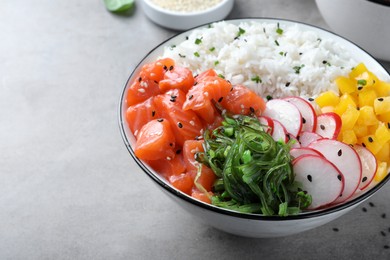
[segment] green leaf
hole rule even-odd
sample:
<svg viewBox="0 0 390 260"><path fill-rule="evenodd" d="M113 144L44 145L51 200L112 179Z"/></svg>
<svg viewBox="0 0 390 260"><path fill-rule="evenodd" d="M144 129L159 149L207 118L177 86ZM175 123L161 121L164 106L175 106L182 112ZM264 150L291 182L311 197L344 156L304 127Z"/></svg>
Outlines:
<svg viewBox="0 0 390 260"><path fill-rule="evenodd" d="M126 11L130 9L134 6L134 0L104 0L105 5L107 9L108 10L112 12L122 12Z"/></svg>

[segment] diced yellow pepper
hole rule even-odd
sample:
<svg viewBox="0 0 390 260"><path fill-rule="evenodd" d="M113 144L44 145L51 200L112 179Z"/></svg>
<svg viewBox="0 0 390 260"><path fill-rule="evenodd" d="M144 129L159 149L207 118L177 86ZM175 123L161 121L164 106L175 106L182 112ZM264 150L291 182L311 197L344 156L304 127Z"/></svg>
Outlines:
<svg viewBox="0 0 390 260"><path fill-rule="evenodd" d="M382 146L382 147L377 153L375 156L376 157L378 161L383 161L389 163L390 163L390 143L387 143Z"/></svg>
<svg viewBox="0 0 390 260"><path fill-rule="evenodd" d="M390 113L386 113L386 114L377 115L377 117L380 121L385 122L390 122Z"/></svg>
<svg viewBox="0 0 390 260"><path fill-rule="evenodd" d="M368 135L368 128L367 126L362 124L363 125L356 124L353 129L355 133L355 135L359 138L361 138Z"/></svg>
<svg viewBox="0 0 390 260"><path fill-rule="evenodd" d="M374 125L369 125L368 128L368 134L371 135L375 135L375 133L378 127L379 123Z"/></svg>
<svg viewBox="0 0 390 260"><path fill-rule="evenodd" d="M356 108L356 104L352 97L348 93L344 94L340 97L340 101L335 107L334 112L335 112L340 116L345 112L350 105Z"/></svg>
<svg viewBox="0 0 390 260"><path fill-rule="evenodd" d="M388 142L389 140L390 142L390 131L386 125L382 122L378 125L378 126L375 132L375 135L380 142L383 143L383 144Z"/></svg>
<svg viewBox="0 0 390 260"><path fill-rule="evenodd" d="M347 130L352 130L356 123L359 117L359 110L357 110L355 106L349 105L346 110L341 116L342 122L342 131Z"/></svg>
<svg viewBox="0 0 390 260"><path fill-rule="evenodd" d="M360 107L359 112L358 124L361 125L376 125L378 124L378 120L374 111L374 108L371 106L362 106L364 107Z"/></svg>
<svg viewBox="0 0 390 260"><path fill-rule="evenodd" d="M315 97L315 102L322 108L326 106L336 106L339 102L339 97L335 92L331 91L327 91L322 93L316 98Z"/></svg>
<svg viewBox="0 0 390 260"><path fill-rule="evenodd" d="M357 138L355 132L352 130L344 130L342 133L342 142L343 142L347 144L353 145L357 143Z"/></svg>
<svg viewBox="0 0 390 260"><path fill-rule="evenodd" d="M388 172L388 167L386 162L379 162L378 165L376 173L374 177L374 180L379 182L380 181L384 179L387 176Z"/></svg>
<svg viewBox="0 0 390 260"><path fill-rule="evenodd" d="M382 147L382 145L376 137L376 136L372 134L364 137L363 137L361 141L362 145L368 149L374 154L378 153L379 151Z"/></svg>
<svg viewBox="0 0 390 260"><path fill-rule="evenodd" d="M335 82L339 89L342 94L348 93L349 94L357 90L357 87L355 81L349 78L340 76L341 77L336 78Z"/></svg>
<svg viewBox="0 0 390 260"><path fill-rule="evenodd" d="M365 106L373 106L374 102L374 101L377 97L376 92L372 89L365 89L359 92L358 101L360 107Z"/></svg>
<svg viewBox="0 0 390 260"><path fill-rule="evenodd" d="M325 106L321 108L321 113L335 112L334 111L334 106Z"/></svg>
<svg viewBox="0 0 390 260"><path fill-rule="evenodd" d="M388 113L390 113L390 96L386 96L388 97L380 97L374 100L374 109L376 114L378 115L382 115Z"/></svg>
<svg viewBox="0 0 390 260"><path fill-rule="evenodd" d="M375 90L377 94L378 97L381 97L390 96L390 84L389 82L379 81L375 86Z"/></svg>
<svg viewBox="0 0 390 260"><path fill-rule="evenodd" d="M361 77L362 74L368 71L368 70L364 64L365 63L359 63L357 66L352 69L349 75L350 79L356 79L360 77Z"/></svg>

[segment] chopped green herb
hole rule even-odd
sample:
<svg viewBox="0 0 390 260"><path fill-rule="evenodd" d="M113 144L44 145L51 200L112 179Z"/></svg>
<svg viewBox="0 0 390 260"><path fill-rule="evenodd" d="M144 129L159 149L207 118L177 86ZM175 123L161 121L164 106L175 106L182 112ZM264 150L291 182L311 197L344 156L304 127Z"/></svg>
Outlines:
<svg viewBox="0 0 390 260"><path fill-rule="evenodd" d="M251 80L257 83L262 83L262 82L261 78L257 75L256 76L251 78Z"/></svg>
<svg viewBox="0 0 390 260"><path fill-rule="evenodd" d="M368 82L364 79L359 79L361 80L357 80L357 84L363 86L365 86L367 83Z"/></svg>
<svg viewBox="0 0 390 260"><path fill-rule="evenodd" d="M195 41L195 45L196 44L198 45L202 43L202 39L201 38L197 38Z"/></svg>
<svg viewBox="0 0 390 260"><path fill-rule="evenodd" d="M301 69L304 67L304 64L303 64L299 66L294 66L293 68L296 74L299 74Z"/></svg>
<svg viewBox="0 0 390 260"><path fill-rule="evenodd" d="M279 35L283 34L283 29L280 28L279 23L277 23L277 27L276 31Z"/></svg>
<svg viewBox="0 0 390 260"><path fill-rule="evenodd" d="M267 95L266 98L268 101L273 99L273 97L269 95Z"/></svg>
<svg viewBox="0 0 390 260"><path fill-rule="evenodd" d="M276 40L274 41L277 46L279 46L279 42Z"/></svg>
<svg viewBox="0 0 390 260"><path fill-rule="evenodd" d="M211 52L215 50L215 47L211 47L209 50L210 52L211 50Z"/></svg>
<svg viewBox="0 0 390 260"><path fill-rule="evenodd" d="M179 57L184 58L187 56L185 55L183 55L179 53L179 55L178 53Z"/></svg>
<svg viewBox="0 0 390 260"><path fill-rule="evenodd" d="M219 77L223 79L225 79L224 75L220 74L218 74L218 78Z"/></svg>
<svg viewBox="0 0 390 260"><path fill-rule="evenodd" d="M236 37L239 37L245 33L246 31L240 27L239 26L239 31Z"/></svg>
<svg viewBox="0 0 390 260"><path fill-rule="evenodd" d="M174 50L172 49L176 48L176 45L171 45L170 48L170 50Z"/></svg>
<svg viewBox="0 0 390 260"><path fill-rule="evenodd" d="M194 56L199 57L200 57L200 54L198 52L194 52Z"/></svg>
<svg viewBox="0 0 390 260"><path fill-rule="evenodd" d="M285 53L281 51L280 53L279 51L279 55L283 56L284 54Z"/></svg>
<svg viewBox="0 0 390 260"><path fill-rule="evenodd" d="M214 64L216 67L219 63L219 61L215 61Z"/></svg>

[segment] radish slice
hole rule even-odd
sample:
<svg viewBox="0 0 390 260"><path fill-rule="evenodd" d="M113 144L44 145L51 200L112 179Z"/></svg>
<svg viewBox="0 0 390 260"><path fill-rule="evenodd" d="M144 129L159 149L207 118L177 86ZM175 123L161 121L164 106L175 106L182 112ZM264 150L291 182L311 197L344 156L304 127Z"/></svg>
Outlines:
<svg viewBox="0 0 390 260"><path fill-rule="evenodd" d="M290 142L290 141L293 142L291 146L291 148L300 148L301 146L301 145L297 138L294 136L290 134L285 135L287 136L287 141Z"/></svg>
<svg viewBox="0 0 390 260"><path fill-rule="evenodd" d="M308 147L316 150L320 152L323 156L337 167L345 178L345 184L344 189L341 194L339 198L334 203L339 203L344 201L351 197L357 189L360 183L362 174L362 168L360 159L357 153L353 148L346 144L336 140L326 139L321 139L311 143ZM319 167L314 168L319 170Z"/></svg>
<svg viewBox="0 0 390 260"><path fill-rule="evenodd" d="M322 156L323 158L322 154L315 150L307 147L302 147L300 148L294 148L290 150L290 154L293 158L297 158L304 155L311 155Z"/></svg>
<svg viewBox="0 0 390 260"><path fill-rule="evenodd" d="M295 174L295 179L302 184L302 189L312 196L312 202L308 209L316 209L332 203L338 198L344 187L344 183L341 172L330 162L321 156L315 155L303 155L293 161L293 170Z"/></svg>
<svg viewBox="0 0 390 260"><path fill-rule="evenodd" d="M304 99L300 97L294 97L288 97L283 99L291 103L297 107L301 114L302 118L302 127L301 131L315 132L317 124L317 117L315 111L313 107L309 102Z"/></svg>
<svg viewBox="0 0 390 260"><path fill-rule="evenodd" d="M364 147L359 145L355 145L354 148L358 155L359 155L362 165L362 176L361 181L359 185L359 190L363 190L370 184L374 177L377 170L377 162L375 157L372 153L371 151Z"/></svg>
<svg viewBox="0 0 390 260"><path fill-rule="evenodd" d="M312 132L308 132L304 131L303 133L302 131L299 137L299 140L301 144L302 147L306 147L311 143L315 141L323 138L323 137L316 133Z"/></svg>
<svg viewBox="0 0 390 260"><path fill-rule="evenodd" d="M274 126L274 123L272 119L266 116L259 116L258 118L261 124L265 126L265 130L268 134L272 135L273 130Z"/></svg>
<svg viewBox="0 0 390 260"><path fill-rule="evenodd" d="M330 112L319 115L317 118L317 120L316 133L326 138L332 139L336 139L341 129L342 123L341 119L339 115L333 112Z"/></svg>
<svg viewBox="0 0 390 260"><path fill-rule="evenodd" d="M278 121L286 128L287 132L297 137L301 130L302 124L302 118L298 108L294 105L284 100L280 99L272 99L266 103L266 108L262 115L267 116Z"/></svg>
<svg viewBox="0 0 390 260"><path fill-rule="evenodd" d="M282 141L285 143L288 141L287 136L287 132L285 128L279 121L275 120L273 120L273 124L274 126L272 134L272 138L276 141Z"/></svg>

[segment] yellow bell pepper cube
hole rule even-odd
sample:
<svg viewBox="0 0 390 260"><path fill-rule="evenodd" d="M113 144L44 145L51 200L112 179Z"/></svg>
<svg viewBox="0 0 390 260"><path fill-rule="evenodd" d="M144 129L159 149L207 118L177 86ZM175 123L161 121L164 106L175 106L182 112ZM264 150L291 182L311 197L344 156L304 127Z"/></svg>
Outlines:
<svg viewBox="0 0 390 260"><path fill-rule="evenodd" d="M381 97L390 96L390 84L389 82L379 81L379 82L375 84L375 90L377 94L378 97Z"/></svg>
<svg viewBox="0 0 390 260"><path fill-rule="evenodd" d="M360 77L363 73L368 72L368 70L364 63L359 63L357 66L352 69L349 75L350 79L354 79L354 80Z"/></svg>
<svg viewBox="0 0 390 260"><path fill-rule="evenodd" d="M335 92L331 91L327 91L322 93L316 98L315 97L315 102L320 106L318 107L322 108L326 106L336 106L339 102L340 98L339 97Z"/></svg>
<svg viewBox="0 0 390 260"><path fill-rule="evenodd" d="M384 179L387 176L388 172L388 167L386 162L379 162L378 165L376 173L374 177L374 180L379 182L380 181Z"/></svg>
<svg viewBox="0 0 390 260"><path fill-rule="evenodd" d="M390 131L386 125L385 123L381 122L378 126L375 132L375 135L380 142L383 143L383 144L388 142L389 140L390 142Z"/></svg>
<svg viewBox="0 0 390 260"><path fill-rule="evenodd" d="M342 124L342 130L340 131L348 130L352 130L356 123L359 117L359 110L355 109L357 108L352 105L349 105L346 110L341 116Z"/></svg>
<svg viewBox="0 0 390 260"><path fill-rule="evenodd" d="M377 159L377 160L387 162L389 165L390 161L390 143L387 143L382 146L382 147L377 153L375 156Z"/></svg>
<svg viewBox="0 0 390 260"><path fill-rule="evenodd" d="M335 82L339 89L342 94L348 93L349 94L357 90L357 87L355 81L349 78L340 76L341 77L336 78Z"/></svg>
<svg viewBox="0 0 390 260"><path fill-rule="evenodd" d="M380 97L375 99L374 102L374 108L375 112L377 115L381 115L385 114L390 113L390 96L386 97Z"/></svg>
<svg viewBox="0 0 390 260"><path fill-rule="evenodd" d="M359 108L359 117L357 123L360 125L364 125L368 126L372 125L376 125L378 124L378 120L374 111L374 108L371 106L364 106Z"/></svg>
<svg viewBox="0 0 390 260"><path fill-rule="evenodd" d="M382 145L376 137L375 135L369 135L364 137L363 137L361 141L362 145L371 151L374 155L377 154L382 147Z"/></svg>
<svg viewBox="0 0 390 260"><path fill-rule="evenodd" d="M371 89L365 89L361 91L359 91L358 101L359 107L366 106L373 106L374 102L374 101L377 97L375 90Z"/></svg>
<svg viewBox="0 0 390 260"><path fill-rule="evenodd" d="M352 97L350 96L352 95L345 93L347 94L343 94L340 98L340 102L335 106L334 112L335 112L340 116L345 112L350 105L356 108L356 103Z"/></svg>
<svg viewBox="0 0 390 260"><path fill-rule="evenodd" d="M362 125L356 124L353 129L353 132L354 130L356 136L359 138L361 138L368 135L368 127L366 125Z"/></svg>
<svg viewBox="0 0 390 260"><path fill-rule="evenodd" d="M347 144L352 145L356 144L357 142L357 137L354 131L352 130L344 130L340 136L342 136L342 140L341 141Z"/></svg>

